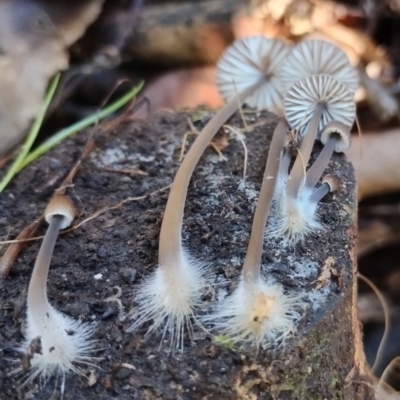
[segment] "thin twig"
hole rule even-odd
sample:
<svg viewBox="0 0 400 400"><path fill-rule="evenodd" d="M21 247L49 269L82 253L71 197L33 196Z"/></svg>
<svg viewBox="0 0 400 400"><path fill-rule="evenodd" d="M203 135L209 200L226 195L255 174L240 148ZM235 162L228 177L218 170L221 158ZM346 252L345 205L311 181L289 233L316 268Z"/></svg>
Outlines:
<svg viewBox="0 0 400 400"><path fill-rule="evenodd" d="M199 135L200 133L197 128L193 125L193 123L190 118L187 119L190 129L190 131L186 132L183 139L182 143L180 156L179 161L183 160L186 147L186 141L188 136L191 135ZM226 159L223 154L222 152L215 143L214 141L211 141L209 145L210 146L216 151L219 157L219 161L223 161Z"/></svg>
<svg viewBox="0 0 400 400"><path fill-rule="evenodd" d="M391 327L389 306L383 294L378 288L370 279L359 273L357 275L359 279L363 281L373 290L375 294L378 298L381 303L385 319L384 332L376 354L375 360L371 368L371 372L375 373L376 367L379 366L379 362L382 356L388 337L390 331L390 327Z"/></svg>
<svg viewBox="0 0 400 400"><path fill-rule="evenodd" d="M129 202L137 201L142 200L150 196L152 196L168 189L172 185L167 185L169 186L164 187L153 192L152 193L141 196L135 197L129 197L125 199L113 206L108 206L98 210L87 218L83 220L69 229L63 231L62 233L66 233L74 230L78 228L84 224L96 218L102 214L108 211L114 210L119 208L123 205ZM2 243L1 241L0 244Z"/></svg>
<svg viewBox="0 0 400 400"><path fill-rule="evenodd" d="M239 99L237 90L236 85L234 80L233 79L233 84L236 97L237 100L239 113L245 129L245 131L248 131L248 126L246 120L244 116L242 104Z"/></svg>
<svg viewBox="0 0 400 400"><path fill-rule="evenodd" d="M29 238L36 233L38 229L41 225L43 221L43 215L38 220L30 224L24 228L17 238L17 242L12 243L7 249L3 256L0 259L0 279L7 277L10 271L13 264L24 246L23 243L25 243L27 238Z"/></svg>
<svg viewBox="0 0 400 400"><path fill-rule="evenodd" d="M96 218L107 211L114 210L129 202L138 201L154 195L169 189L171 185L168 185L153 192L141 196L135 197L129 197L125 199L113 206L108 206L100 209L96 211L91 215L87 218L78 223L70 228L60 232L62 234L70 232L80 227L90 221ZM0 241L0 245L3 244L9 244L26 242L40 240L45 236L37 236L39 237L34 237L26 239L19 240L19 239Z"/></svg>
<svg viewBox="0 0 400 400"><path fill-rule="evenodd" d="M71 186L74 179L81 165L82 161L86 158L93 148L95 143L93 136L93 132L89 137L87 141L80 157L74 165L67 176L63 181L59 189L55 190L59 194L65 194L66 188Z"/></svg>
<svg viewBox="0 0 400 400"><path fill-rule="evenodd" d="M8 276L14 262L23 248L25 243L31 239L36 233L44 221L44 214L36 221L35 221L24 228L15 241L11 243L4 254L0 259L0 279L3 279ZM89 154L92 149L94 144L93 135L91 135L86 144L78 161L75 163L66 177L61 183L58 189L54 192L60 194L65 194L66 189L71 186L74 178L79 169L83 159Z"/></svg>

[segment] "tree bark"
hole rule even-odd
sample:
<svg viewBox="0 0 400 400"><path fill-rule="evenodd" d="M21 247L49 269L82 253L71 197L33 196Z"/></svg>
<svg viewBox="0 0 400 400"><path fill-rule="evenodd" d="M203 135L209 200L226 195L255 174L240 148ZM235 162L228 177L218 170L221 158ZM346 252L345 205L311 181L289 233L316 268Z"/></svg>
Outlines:
<svg viewBox="0 0 400 400"><path fill-rule="evenodd" d="M90 380L77 376L67 378L64 399L148 399L221 400L324 399L373 400L374 394L364 357L356 305L357 292L355 246L357 205L353 169L343 156L335 155L326 172L338 174L343 183L337 194L328 196L318 209L322 228L293 249L283 246L280 241L265 241L262 274L284 286L286 292L301 294L307 305L294 335L282 347L263 349L257 352L221 342L197 329L192 342L187 336L183 353L172 351L159 332L146 337L146 327L130 333L126 331L132 322L125 316L136 308L132 298L138 284L156 267L159 229L168 193L164 190L138 200L132 200L99 215L75 230L59 237L50 271L48 287L50 302L61 311L75 318L98 321L99 325L94 338L99 340L101 362L95 362L101 369L83 366L83 372ZM269 144L277 119L270 113L246 114L249 130L245 139L249 154L248 173L243 181L244 154L241 142L220 135L217 142L227 160L221 161L213 149L208 150L197 167L188 192L183 231L185 246L194 257L210 263L215 283L204 295L200 313L204 313L236 286L247 246L254 208L260 187ZM127 198L149 194L170 184L179 165L179 155L184 133L188 131L187 117L193 118L200 129L212 115L210 111L197 110L192 112L158 113L148 122L122 123L110 132L98 130L96 134L97 147L83 163L69 194L80 208L79 223L100 209L115 205ZM86 132L66 141L20 174L0 198L0 236L14 237L28 224L40 216L53 191L78 157L88 136ZM17 400L19 383L10 374L10 349L21 343L24 317L21 307L25 299L21 294L28 286L31 271L40 243L36 241L21 254L7 280L0 284L0 301L4 306L0 318L0 384L6 399ZM51 380L42 388L29 383L22 391L32 390L36 398L50 398L55 382ZM237 129L244 127L238 113L228 122Z"/></svg>

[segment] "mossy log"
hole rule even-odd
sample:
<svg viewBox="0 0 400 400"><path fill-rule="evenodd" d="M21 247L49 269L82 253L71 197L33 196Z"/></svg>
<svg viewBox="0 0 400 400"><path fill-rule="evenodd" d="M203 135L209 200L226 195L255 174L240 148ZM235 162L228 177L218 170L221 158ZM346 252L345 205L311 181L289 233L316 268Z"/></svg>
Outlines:
<svg viewBox="0 0 400 400"><path fill-rule="evenodd" d="M266 240L263 257L263 275L283 285L286 292L301 294L307 304L295 334L287 340L284 346L256 351L218 340L200 330L195 331L193 341L186 337L183 352L172 351L166 338L160 343L160 334L145 335L146 327L127 333L135 307L132 298L138 284L156 267L159 230L169 189L150 194L169 185L178 167L183 136L189 129L187 118L192 117L200 129L212 114L204 109L193 112L159 113L149 122L132 122L120 125L111 132L95 131L96 147L84 161L68 193L74 200L79 210L78 223L104 207L111 207L130 197L137 198L98 215L78 228L59 236L48 281L49 299L55 307L74 318L99 321L95 339L99 340L98 367L83 366L84 376L68 375L64 399L111 399L219 400L322 399L373 400L374 395L364 357L356 305L356 274L355 247L357 202L353 169L343 155L335 155L328 168L329 172L337 174L342 181L340 190L324 200L318 209L322 228L293 249L283 245L280 240ZM245 141L248 151L247 175L243 180L244 150L240 140L230 140L221 132L217 140L223 150L224 160L211 148L207 150L195 172L188 192L183 231L185 245L193 256L210 264L216 284L204 293L201 314L232 290L237 284L249 237L253 213L261 183L270 140L277 118L270 113L246 114L248 128ZM26 225L39 218L52 194L80 155L88 136L84 133L63 143L22 172L0 197L0 236L14 238ZM23 398L28 391L36 399L49 399L57 383L54 378L41 388L36 381L21 388L17 378L9 375L14 366L8 360L19 357L14 349L23 339L26 291L40 242L35 240L24 248L7 279L0 283L0 376L1 398L11 400ZM228 122L238 130L244 127L238 114Z"/></svg>

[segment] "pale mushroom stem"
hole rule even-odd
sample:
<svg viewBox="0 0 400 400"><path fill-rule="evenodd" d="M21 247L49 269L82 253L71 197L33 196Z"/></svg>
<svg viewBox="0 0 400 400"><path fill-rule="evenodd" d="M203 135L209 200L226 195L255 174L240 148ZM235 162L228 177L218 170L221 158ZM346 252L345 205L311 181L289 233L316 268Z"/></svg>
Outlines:
<svg viewBox="0 0 400 400"><path fill-rule="evenodd" d="M328 141L324 146L317 158L309 169L306 174L305 189L312 189L316 185L326 168L332 156L335 149L337 140L332 134Z"/></svg>
<svg viewBox="0 0 400 400"><path fill-rule="evenodd" d="M329 184L325 183L323 183L320 187L314 190L313 191L309 198L310 202L316 204L320 202L330 191L330 187Z"/></svg>
<svg viewBox="0 0 400 400"><path fill-rule="evenodd" d="M263 246L264 238L264 233L277 179L281 155L287 133L289 128L286 120L281 119L274 132L269 151L265 170L262 184L258 201L254 216L250 239L242 271L242 278L245 283L257 283L260 278L260 269Z"/></svg>
<svg viewBox="0 0 400 400"><path fill-rule="evenodd" d="M318 103L311 119L307 127L300 149L290 174L287 186L286 193L289 198L297 199L301 190L304 177L304 172L307 166L313 147L318 131L318 127L325 107L324 103Z"/></svg>
<svg viewBox="0 0 400 400"><path fill-rule="evenodd" d="M207 123L198 136L185 157L176 174L171 187L160 232L159 251L159 263L161 267L166 266L171 267L175 266L179 270L179 261L182 256L182 248L181 233L187 189L194 170L200 158L210 143L213 138L225 121L231 117L238 108L259 86L260 82L246 89L240 93L217 112L217 114Z"/></svg>
<svg viewBox="0 0 400 400"><path fill-rule="evenodd" d="M290 164L293 154L292 150L286 147L283 154L280 162L277 180L274 191L274 200L278 202L281 200L281 197L285 189L288 180L289 174L289 168Z"/></svg>
<svg viewBox="0 0 400 400"><path fill-rule="evenodd" d="M56 241L64 218L62 215L54 215L47 230L38 254L31 277L28 292L28 306L29 312L41 318L41 314L47 312L49 304L47 297L47 283L49 268Z"/></svg>
<svg viewBox="0 0 400 400"><path fill-rule="evenodd" d="M289 173L289 168L293 153L291 149L287 148L284 152L282 159L280 163L278 175L278 180L282 180L287 181L287 180Z"/></svg>

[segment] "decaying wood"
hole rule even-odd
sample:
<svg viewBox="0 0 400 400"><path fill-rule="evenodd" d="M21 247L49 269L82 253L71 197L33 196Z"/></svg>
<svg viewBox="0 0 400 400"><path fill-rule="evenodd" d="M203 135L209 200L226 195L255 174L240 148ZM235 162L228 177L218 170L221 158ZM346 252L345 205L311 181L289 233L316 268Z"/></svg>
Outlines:
<svg viewBox="0 0 400 400"><path fill-rule="evenodd" d="M196 330L193 344L187 337L183 353L172 351L167 342L160 343L160 335L145 336L145 328L129 334L130 320L121 321L120 312L110 313L111 302L100 299L110 299L112 286L118 287L119 298L125 310L135 311L132 296L137 282L143 280L156 266L159 228L167 197L166 190L145 198L141 201L121 203L119 207L102 214L59 239L49 276L49 296L59 309L76 318L91 318L100 322L95 337L101 344L99 370L95 370L97 381L89 387L85 379L67 378L64 399L69 400L81 397L84 389L85 399L107 400L112 395L147 399L228 400L317 399L374 400L374 395L363 353L356 304L356 283L355 242L357 204L352 169L343 156L336 155L327 172L338 174L344 183L340 190L321 205L320 214L324 228L293 250L275 241L266 241L263 258L263 274L283 285L286 291L301 293L307 304L296 334L282 347L253 350L230 344ZM242 144L232 139L222 151L227 160L221 161L212 149L206 152L195 172L188 194L183 231L186 246L194 257L211 263L216 282L204 296L201 314L236 286L247 245L254 207L260 186L271 135L277 120L270 114L247 114L249 128L245 138L249 156L246 180L242 179L244 160ZM73 189L83 218L129 197L145 195L169 184L178 166L183 135L189 130L187 118L191 116L199 130L210 117L210 112L197 110L190 113L159 113L147 123L137 122L114 127L114 135L99 133L98 146L81 164ZM52 174L66 174L74 156L84 146L87 136L80 135L61 144L21 173L0 199L0 207L4 211L0 224L0 234L17 232L46 206L51 192L44 196L30 190L31 185L42 189ZM13 272L0 288L0 303L13 305L29 281L31 266L37 253L39 242L26 248L16 263ZM0 314L0 351L14 347L22 340L18 319L14 317L11 305ZM10 365L4 357L0 357L0 374L7 399L15 400L17 381L9 375ZM119 175L108 170L121 167L145 170L147 175ZM333 273L324 279L324 286L318 286L318 280L328 262ZM228 123L238 131L244 127L238 113ZM43 398L48 398L55 389L51 383L40 389ZM83 371L89 376L93 367ZM16 206L25 212L15 212ZM29 385L26 390L38 389ZM12 198L20 199L16 205Z"/></svg>

